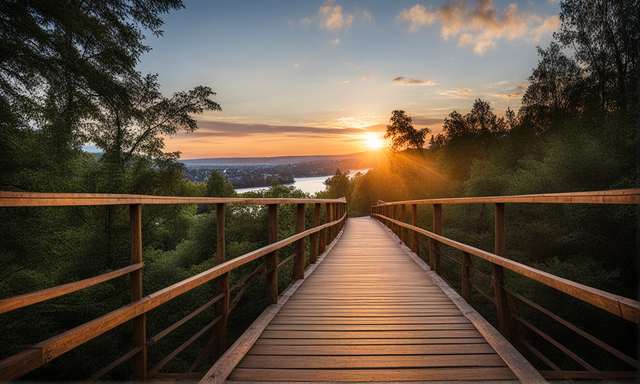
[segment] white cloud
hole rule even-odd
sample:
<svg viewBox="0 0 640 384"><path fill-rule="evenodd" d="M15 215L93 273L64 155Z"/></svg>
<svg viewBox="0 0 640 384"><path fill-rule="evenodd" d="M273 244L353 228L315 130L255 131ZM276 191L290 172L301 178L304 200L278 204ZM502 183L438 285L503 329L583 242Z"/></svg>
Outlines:
<svg viewBox="0 0 640 384"><path fill-rule="evenodd" d="M405 79L404 77L400 76L401 77L393 78L392 82L399 85L418 86L428 86L439 85L432 79Z"/></svg>
<svg viewBox="0 0 640 384"><path fill-rule="evenodd" d="M301 25L308 26L313 23L317 23L319 28L334 31L338 31L349 28L357 18L361 24L368 24L376 22L373 16L369 11L363 10L355 9L354 13L345 12L340 5L336 5L334 0L325 0L322 6L320 6L315 16L311 17L306 17L300 20Z"/></svg>
<svg viewBox="0 0 640 384"><path fill-rule="evenodd" d="M532 43L539 41L544 35L549 35L558 28L559 20L558 15L548 16L543 16L533 13L519 11L516 3L511 4L502 12L493 6L492 0L476 0L475 8L470 5L467 0L458 0L454 2L448 2L434 12L427 10L425 6L418 4L409 10L403 9L396 17L396 22L406 24L409 30L415 32L423 26L438 22L441 35L445 42L452 38L457 38L458 47L472 46L474 52L481 55L488 50L497 48L497 40L502 39L512 40L517 39L523 39Z"/></svg>
<svg viewBox="0 0 640 384"><path fill-rule="evenodd" d="M409 10L403 9L398 15L395 19L397 23L405 23L409 25L409 31L414 32L424 25L431 25L436 19L436 15L433 13L426 10L425 6L417 4Z"/></svg>
<svg viewBox="0 0 640 384"><path fill-rule="evenodd" d="M338 38L337 38L334 40L329 41L329 44L332 45L338 45L340 42Z"/></svg>

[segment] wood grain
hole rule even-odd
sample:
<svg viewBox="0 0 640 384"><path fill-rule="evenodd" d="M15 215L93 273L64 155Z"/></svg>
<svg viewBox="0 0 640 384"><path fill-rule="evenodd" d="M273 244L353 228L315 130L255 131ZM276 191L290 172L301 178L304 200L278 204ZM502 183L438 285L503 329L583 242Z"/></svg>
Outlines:
<svg viewBox="0 0 640 384"><path fill-rule="evenodd" d="M230 384L237 380L247 382L273 381L296 382L442 380L516 380L516 376L469 319L443 291L399 246L398 241L391 237L371 218L349 219L341 238L314 272L297 288L296 292L273 318L227 379Z"/></svg>

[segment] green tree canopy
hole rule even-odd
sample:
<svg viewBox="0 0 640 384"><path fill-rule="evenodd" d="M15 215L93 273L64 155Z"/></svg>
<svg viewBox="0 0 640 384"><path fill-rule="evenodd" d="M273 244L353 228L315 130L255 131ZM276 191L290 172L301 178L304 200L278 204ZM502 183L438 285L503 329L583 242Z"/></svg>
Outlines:
<svg viewBox="0 0 640 384"><path fill-rule="evenodd" d="M424 147L426 135L431 132L429 128L425 128L418 130L413 127L412 120L403 110L394 110L390 120L391 124L387 125L387 129L384 138L386 139L391 138L392 142L391 146L391 150L395 152L410 147L420 149Z"/></svg>

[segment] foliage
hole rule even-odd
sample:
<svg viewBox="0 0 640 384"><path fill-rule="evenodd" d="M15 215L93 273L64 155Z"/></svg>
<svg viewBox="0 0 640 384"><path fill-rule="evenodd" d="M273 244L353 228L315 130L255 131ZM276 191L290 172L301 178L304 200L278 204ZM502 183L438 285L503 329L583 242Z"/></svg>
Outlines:
<svg viewBox="0 0 640 384"><path fill-rule="evenodd" d="M387 126L386 132L384 136L385 139L392 138L391 150L395 152L407 148L407 147L419 149L424 147L426 135L431 132L429 128L424 128L420 130L415 129L413 126L411 117L407 116L403 110L394 110L390 119L391 124Z"/></svg>

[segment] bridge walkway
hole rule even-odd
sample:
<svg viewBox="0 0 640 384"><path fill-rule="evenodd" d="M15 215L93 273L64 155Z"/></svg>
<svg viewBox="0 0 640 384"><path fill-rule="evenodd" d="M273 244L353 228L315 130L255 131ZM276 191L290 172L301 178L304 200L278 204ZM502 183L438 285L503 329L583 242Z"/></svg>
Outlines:
<svg viewBox="0 0 640 384"><path fill-rule="evenodd" d="M370 218L348 219L341 238L275 315L226 379L228 383L276 381L282 382L427 381L544 381L535 370L508 342L405 246L378 222ZM212 378L205 376L202 382L211 382Z"/></svg>

